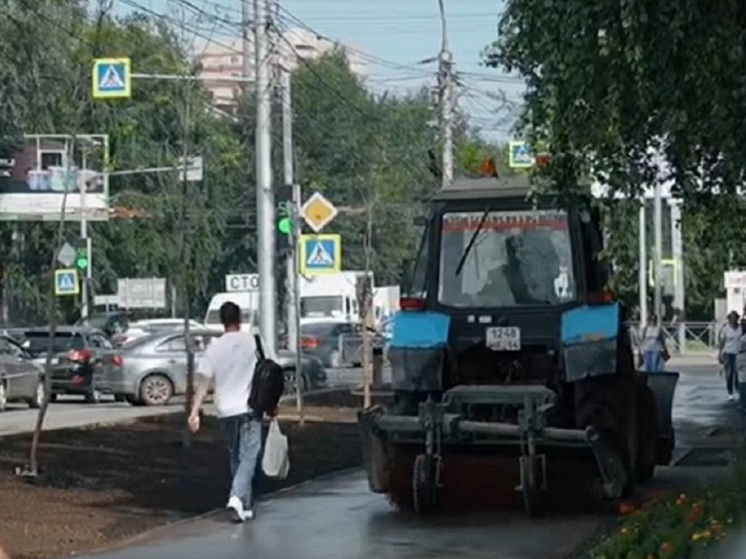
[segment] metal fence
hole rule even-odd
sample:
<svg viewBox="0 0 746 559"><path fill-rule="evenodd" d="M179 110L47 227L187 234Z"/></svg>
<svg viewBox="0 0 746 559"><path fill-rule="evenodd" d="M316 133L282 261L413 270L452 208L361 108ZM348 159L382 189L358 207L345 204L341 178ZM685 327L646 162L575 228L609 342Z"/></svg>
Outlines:
<svg viewBox="0 0 746 559"><path fill-rule="evenodd" d="M685 322L674 324L666 324L662 325L668 347L672 351L680 354L709 352L716 351L718 344L718 334L723 325L713 321L714 322ZM640 340L640 324L636 322L628 322L634 340Z"/></svg>

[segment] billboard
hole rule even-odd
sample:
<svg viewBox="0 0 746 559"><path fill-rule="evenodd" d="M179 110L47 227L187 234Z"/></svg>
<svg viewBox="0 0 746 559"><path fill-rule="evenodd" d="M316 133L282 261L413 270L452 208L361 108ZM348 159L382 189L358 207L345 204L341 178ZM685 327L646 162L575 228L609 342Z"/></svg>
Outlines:
<svg viewBox="0 0 746 559"><path fill-rule="evenodd" d="M109 147L107 135L28 135L16 146L0 154L0 221L55 221L60 219L64 210L65 220L78 221L84 218L96 221L108 220L109 214L109 183L106 168Z"/></svg>

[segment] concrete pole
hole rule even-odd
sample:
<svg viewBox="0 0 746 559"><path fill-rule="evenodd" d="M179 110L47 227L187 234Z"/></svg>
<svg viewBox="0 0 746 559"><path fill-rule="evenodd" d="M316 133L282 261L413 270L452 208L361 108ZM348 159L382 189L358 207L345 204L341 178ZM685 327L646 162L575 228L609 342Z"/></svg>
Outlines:
<svg viewBox="0 0 746 559"><path fill-rule="evenodd" d="M257 247L258 272L260 277L259 288L259 330L268 356L276 356L277 337L276 332L276 275L274 251L275 247L275 219L274 198L272 190L271 149L271 107L270 66L272 62L269 55L268 13L270 0L254 0L254 18L256 93L256 120L255 143L256 165Z"/></svg>
<svg viewBox="0 0 746 559"><path fill-rule="evenodd" d="M639 292L640 322L640 333L646 325L648 316L647 299L647 249L646 228L647 224L646 213L646 200L642 196L639 214L639 242L638 255L639 261L638 268L639 272L638 276Z"/></svg>
<svg viewBox="0 0 746 559"><path fill-rule="evenodd" d="M683 242L681 218L681 205L680 201L669 198L668 203L670 208L671 220L672 255L674 262L674 306L683 313L686 305L685 295L683 249ZM679 320L678 327L678 343L680 352L684 354L686 347L686 330L684 321Z"/></svg>
<svg viewBox="0 0 746 559"><path fill-rule="evenodd" d="M91 243L88 237L87 204L87 184L79 182L80 205L81 211L80 236L86 246L86 252L87 264L81 290L81 317L86 320L89 315L89 285L91 274ZM82 160L81 171L87 170L87 149L82 149ZM80 172L79 176L84 174Z"/></svg>
<svg viewBox="0 0 746 559"><path fill-rule="evenodd" d="M301 349L300 345L299 288L297 255L300 227L299 219L300 197L300 185L295 183L294 168L292 89L291 91L292 73L283 66L280 70L282 109L283 144L283 160L284 180L286 185L292 185L292 201L290 210L291 220L291 248L286 260L286 271L288 300L286 306L286 320L288 331L288 346L295 356L296 406L299 416L300 427L304 425L302 382L303 375Z"/></svg>
<svg viewBox="0 0 746 559"><path fill-rule="evenodd" d="M442 42L439 63L440 118L442 147L442 184L443 188L450 186L453 180L453 169L454 165L453 156L454 151L453 140L453 58L448 46L447 21L443 0L438 0L442 31Z"/></svg>
<svg viewBox="0 0 746 559"><path fill-rule="evenodd" d="M663 277L662 270L662 257L663 253L662 244L662 185L660 180L656 179L655 187L654 208L654 312L661 321L663 312L662 292L662 281Z"/></svg>

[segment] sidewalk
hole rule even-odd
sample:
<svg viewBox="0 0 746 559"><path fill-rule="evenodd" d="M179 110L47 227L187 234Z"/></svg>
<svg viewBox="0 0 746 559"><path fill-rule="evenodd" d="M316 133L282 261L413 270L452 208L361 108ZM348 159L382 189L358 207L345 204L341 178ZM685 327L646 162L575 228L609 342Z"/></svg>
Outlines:
<svg viewBox="0 0 746 559"><path fill-rule="evenodd" d="M708 366L710 367L718 365L717 360L716 353L714 352L702 352L678 354L674 354L666 365L666 370L676 371L677 367Z"/></svg>

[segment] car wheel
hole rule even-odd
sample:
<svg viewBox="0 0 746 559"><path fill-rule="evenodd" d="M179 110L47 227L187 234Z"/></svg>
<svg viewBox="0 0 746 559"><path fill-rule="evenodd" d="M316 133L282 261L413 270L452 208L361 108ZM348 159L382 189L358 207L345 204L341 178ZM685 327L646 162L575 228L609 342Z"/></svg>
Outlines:
<svg viewBox="0 0 746 559"><path fill-rule="evenodd" d="M141 406L142 402L136 397L131 395L125 395L124 397L124 401L133 406Z"/></svg>
<svg viewBox="0 0 746 559"><path fill-rule="evenodd" d="M35 394L33 398L29 399L28 404L30 408L35 409L40 408L43 404L45 397L45 393L46 393L44 381L43 379L39 379L37 383Z"/></svg>
<svg viewBox="0 0 746 559"><path fill-rule="evenodd" d="M93 404L99 404L101 401L101 393L94 385L90 391L85 397L86 403Z"/></svg>
<svg viewBox="0 0 746 559"><path fill-rule="evenodd" d="M341 364L340 354L339 351L335 349L330 352L328 360L329 362L329 367L334 368L340 368Z"/></svg>
<svg viewBox="0 0 746 559"><path fill-rule="evenodd" d="M6 411L8 404L8 399L7 386L5 380L0 380L0 412Z"/></svg>
<svg viewBox="0 0 746 559"><path fill-rule="evenodd" d="M288 369L284 371L285 385L283 395L295 395L297 391L296 387L295 369ZM301 392L304 392L308 390L308 381L305 374L301 375Z"/></svg>
<svg viewBox="0 0 746 559"><path fill-rule="evenodd" d="M140 389L140 399L146 406L162 406L167 404L170 400L173 394L173 386L168 378L159 374L154 374L147 377L142 381Z"/></svg>

